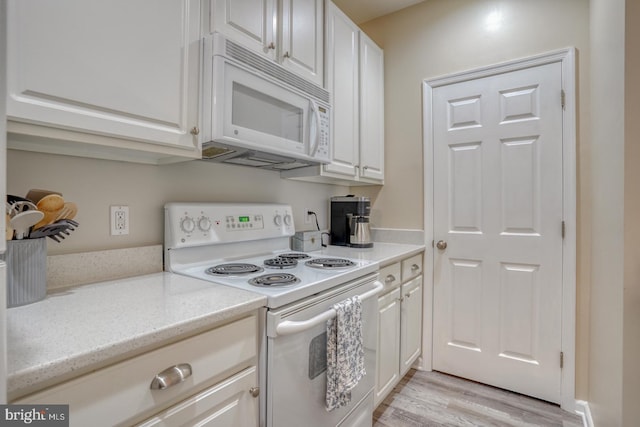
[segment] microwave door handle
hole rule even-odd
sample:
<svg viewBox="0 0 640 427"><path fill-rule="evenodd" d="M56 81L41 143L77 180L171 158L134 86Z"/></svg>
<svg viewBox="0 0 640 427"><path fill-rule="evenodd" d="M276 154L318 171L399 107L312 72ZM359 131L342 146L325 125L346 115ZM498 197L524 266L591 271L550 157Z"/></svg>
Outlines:
<svg viewBox="0 0 640 427"><path fill-rule="evenodd" d="M324 322L336 316L336 311L332 308L307 320L301 321L283 321L276 326L275 331L278 336L288 335L304 331ZM378 294L383 290L384 286L380 281L376 281L373 289L364 293L359 296L362 301Z"/></svg>
<svg viewBox="0 0 640 427"><path fill-rule="evenodd" d="M314 100L310 100L311 114L312 112L311 122L310 137L313 137L313 139L310 143L310 156L314 157L318 148L319 143L320 139L320 112L317 104Z"/></svg>

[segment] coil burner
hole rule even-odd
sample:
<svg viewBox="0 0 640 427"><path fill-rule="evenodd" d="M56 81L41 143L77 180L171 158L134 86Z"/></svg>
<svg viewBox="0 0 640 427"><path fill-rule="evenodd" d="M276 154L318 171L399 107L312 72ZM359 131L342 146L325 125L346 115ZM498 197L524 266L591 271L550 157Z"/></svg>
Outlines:
<svg viewBox="0 0 640 427"><path fill-rule="evenodd" d="M221 264L208 268L206 271L207 274L215 276L237 276L250 274L254 273L258 273L264 271L264 269L258 266L253 264L243 263L229 263L227 264Z"/></svg>
<svg viewBox="0 0 640 427"><path fill-rule="evenodd" d="M317 258L305 262L306 265L314 268L325 269L334 269L347 268L355 265L355 263L347 259L339 258Z"/></svg>
<svg viewBox="0 0 640 427"><path fill-rule="evenodd" d="M289 253L285 253L278 255L278 258L282 258L299 260L304 259L311 258L311 256L305 253L295 252L291 252Z"/></svg>
<svg viewBox="0 0 640 427"><path fill-rule="evenodd" d="M300 279L295 276L291 274L285 273L276 273L272 274L267 274L259 276L249 280L248 283L255 286L268 287L284 286L293 285L299 283Z"/></svg>
<svg viewBox="0 0 640 427"><path fill-rule="evenodd" d="M265 267L274 268L280 269L293 268L298 264L297 260L292 258L288 258L276 257L278 258L267 259L263 261Z"/></svg>

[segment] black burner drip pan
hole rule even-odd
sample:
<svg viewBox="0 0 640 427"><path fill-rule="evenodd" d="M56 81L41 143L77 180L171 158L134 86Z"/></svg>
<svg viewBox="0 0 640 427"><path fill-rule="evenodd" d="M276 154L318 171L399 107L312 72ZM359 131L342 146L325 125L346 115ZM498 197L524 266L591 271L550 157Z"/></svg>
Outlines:
<svg viewBox="0 0 640 427"><path fill-rule="evenodd" d="M305 265L315 268L324 269L334 269L347 268L356 265L355 263L347 259L341 258L317 258L307 261L306 261Z"/></svg>
<svg viewBox="0 0 640 427"><path fill-rule="evenodd" d="M215 276L237 276L250 274L254 273L258 273L264 271L263 268L253 264L243 263L228 263L226 264L222 264L216 265L207 269L206 272L207 274Z"/></svg>
<svg viewBox="0 0 640 427"><path fill-rule="evenodd" d="M300 279L295 276L291 274L283 273L274 273L272 274L266 274L250 279L248 283L255 286L268 287L287 286L294 285L300 282Z"/></svg>

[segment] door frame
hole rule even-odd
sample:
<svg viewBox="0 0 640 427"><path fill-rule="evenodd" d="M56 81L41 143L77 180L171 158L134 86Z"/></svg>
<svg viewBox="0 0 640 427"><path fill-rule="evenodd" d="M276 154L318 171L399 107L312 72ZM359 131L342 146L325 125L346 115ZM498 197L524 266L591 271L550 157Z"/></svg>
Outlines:
<svg viewBox="0 0 640 427"><path fill-rule="evenodd" d="M434 88L542 65L561 62L562 87L564 92L564 106L562 122L563 151L563 218L565 225L563 244L562 278L561 350L565 359L561 373L561 408L572 412L576 410L575 391L576 284L576 195L577 191L576 168L576 89L575 48L567 48L542 54L425 80L423 82L423 121L424 189L425 270L432 273L424 275L424 307L432 310L423 316L423 336L421 369L432 370L433 332L433 315L434 227L433 223L434 189L433 169L434 164L433 147L432 96Z"/></svg>

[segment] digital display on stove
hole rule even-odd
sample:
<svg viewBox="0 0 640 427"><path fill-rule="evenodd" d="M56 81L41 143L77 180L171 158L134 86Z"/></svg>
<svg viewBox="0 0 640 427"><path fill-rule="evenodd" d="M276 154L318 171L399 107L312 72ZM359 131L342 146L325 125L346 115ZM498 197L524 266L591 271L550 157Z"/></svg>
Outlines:
<svg viewBox="0 0 640 427"><path fill-rule="evenodd" d="M239 216L238 221L242 223L246 222L250 222L250 217L248 216Z"/></svg>

